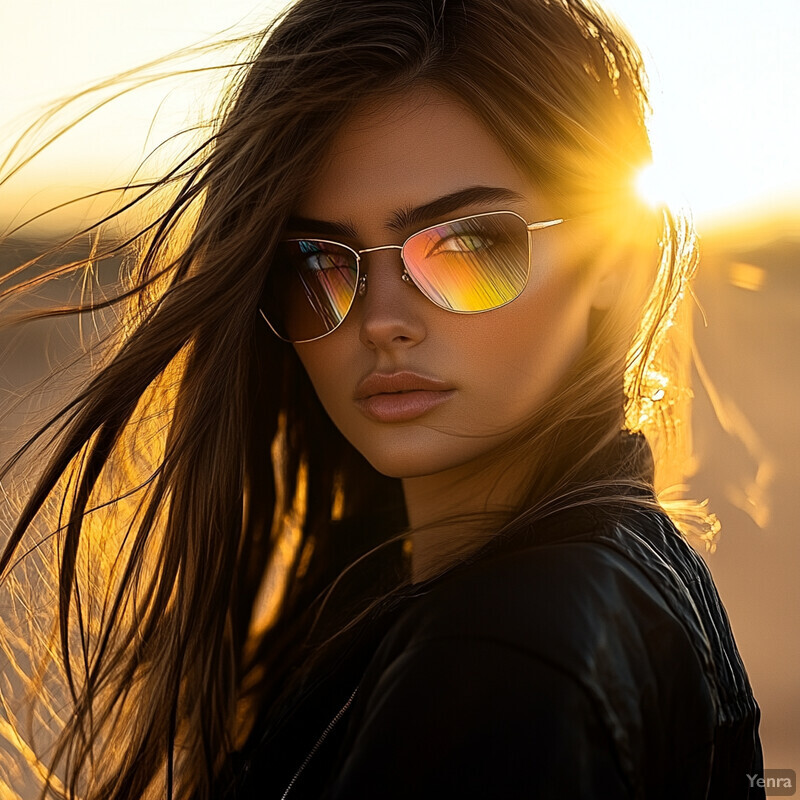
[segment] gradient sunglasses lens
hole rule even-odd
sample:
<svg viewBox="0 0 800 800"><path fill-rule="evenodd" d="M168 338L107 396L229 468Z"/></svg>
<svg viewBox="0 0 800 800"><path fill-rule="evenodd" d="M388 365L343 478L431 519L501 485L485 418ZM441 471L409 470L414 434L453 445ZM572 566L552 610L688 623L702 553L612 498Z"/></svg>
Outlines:
<svg viewBox="0 0 800 800"><path fill-rule="evenodd" d="M299 342L315 339L335 330L347 314L355 297L358 278L358 257L354 251L342 245L322 240L299 239L283 241L279 244L268 274L261 306L263 315L276 334L286 341Z"/></svg>
<svg viewBox="0 0 800 800"><path fill-rule="evenodd" d="M529 266L528 228L524 220L512 212L494 212L465 218L429 228L410 237L403 246L403 260L410 277L424 295L441 308L462 313L476 313L501 307L518 297L527 283Z"/></svg>

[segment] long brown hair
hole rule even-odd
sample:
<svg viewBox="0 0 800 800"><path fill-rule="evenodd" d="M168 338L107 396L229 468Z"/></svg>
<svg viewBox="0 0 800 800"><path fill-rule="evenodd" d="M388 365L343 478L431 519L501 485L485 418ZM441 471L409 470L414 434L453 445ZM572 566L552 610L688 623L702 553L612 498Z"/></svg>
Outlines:
<svg viewBox="0 0 800 800"><path fill-rule="evenodd" d="M44 657L28 665L29 685L46 697L62 675L68 692L44 775L53 796L119 799L163 795L209 797L215 774L253 721L246 698L265 708L277 698L288 674L302 668L315 602L346 568L374 546L402 535L404 522L399 482L377 474L327 419L292 348L274 338L256 313L266 273L287 216L312 179L334 134L364 100L430 85L457 98L473 112L564 215L593 214L606 221L609 238L635 240L647 213L635 199L632 179L651 156L645 125L647 98L641 57L625 31L587 0L300 0L253 42L252 56L241 62L212 133L186 162L151 187L172 191L172 201L131 240L139 254L116 304L127 304L118 333L85 387L0 473L6 479L48 435L47 460L19 510L0 562L7 586L17 586L13 557L50 539L55 543L50 615L27 642L42 642ZM530 483L517 511L546 509L593 482L618 495L651 479L630 459L610 473L594 474L591 467L626 426L668 439L684 389L675 339L664 338L675 322L695 260L690 224L663 211L660 217L659 254L635 259L618 302L594 320L590 345L553 396L509 446L533 454ZM349 545L331 535L338 520L381 519L373 539ZM346 627L364 611L348 605L335 618Z"/></svg>

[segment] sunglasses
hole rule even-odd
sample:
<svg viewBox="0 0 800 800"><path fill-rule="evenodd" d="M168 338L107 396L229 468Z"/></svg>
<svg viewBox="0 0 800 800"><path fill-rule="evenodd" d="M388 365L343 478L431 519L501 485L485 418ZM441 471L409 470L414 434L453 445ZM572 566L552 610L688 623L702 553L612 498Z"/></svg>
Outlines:
<svg viewBox="0 0 800 800"><path fill-rule="evenodd" d="M403 266L402 280L413 285L436 306L455 313L481 313L502 307L518 297L527 284L531 263L530 232L560 224L563 219L529 223L513 211L497 211L472 215L430 226L409 236L401 245L387 245L357 250L335 241L312 238L292 238L280 242L269 270L259 310L274 333L286 342L301 343L317 340L333 332L342 324L357 297L367 293L367 275L361 267L361 255L391 248L399 250Z"/></svg>

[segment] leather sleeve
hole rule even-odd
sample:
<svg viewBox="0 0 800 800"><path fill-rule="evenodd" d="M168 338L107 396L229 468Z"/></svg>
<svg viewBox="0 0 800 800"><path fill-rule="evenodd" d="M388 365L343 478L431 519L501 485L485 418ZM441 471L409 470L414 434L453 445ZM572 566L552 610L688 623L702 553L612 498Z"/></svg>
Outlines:
<svg viewBox="0 0 800 800"><path fill-rule="evenodd" d="M458 637L427 640L402 653L384 672L365 703L357 729L350 731L343 751L347 754L325 795L326 800L356 800L360 798L502 798L506 800L538 798L625 798L633 796L621 772L614 744L587 690L557 667L505 643L484 638Z"/></svg>

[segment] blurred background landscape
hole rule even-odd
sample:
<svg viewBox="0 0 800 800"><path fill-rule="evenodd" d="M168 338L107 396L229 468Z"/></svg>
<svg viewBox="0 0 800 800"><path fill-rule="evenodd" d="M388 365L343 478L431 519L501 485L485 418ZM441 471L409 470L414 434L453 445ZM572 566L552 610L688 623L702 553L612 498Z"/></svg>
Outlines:
<svg viewBox="0 0 800 800"><path fill-rule="evenodd" d="M700 459L688 494L708 499L724 525L715 553L702 553L713 573L762 710L762 737L767 767L800 769L800 538L800 458L798 346L800 339L800 108L800 55L794 42L800 23L800 6L792 0L763 0L761 4L715 0L614 0L608 4L629 25L652 67L654 115L652 129L657 164L641 187L654 198L681 199L694 207L703 252L697 282L695 405L693 433ZM74 94L93 82L215 35L230 25L256 29L277 10L276 4L229 0L225 4L183 0L125 0L114 5L88 0L65 4L33 0L0 10L0 66L6 79L0 87L0 163L24 128L40 117L44 103ZM214 71L171 82L155 81L105 107L0 186L0 235L68 198L125 182L156 144L192 122L194 113L208 113L222 73ZM28 395L31 388L71 357L91 333L82 328L89 319L38 323L0 334L0 447L1 461L32 407L54 402L50 394ZM106 210L106 201L97 200L62 210L21 229L0 243L0 277ZM46 287L27 303L73 301L85 291L101 292L116 280L120 261L109 260L94 273ZM108 94L101 92L82 99L63 113L72 120ZM185 69L206 65L202 55L188 54ZM86 236L75 243L75 256L81 256L91 244ZM55 128L45 126L31 141L44 143ZM148 162L155 168L170 157L167 149ZM0 169L0 181L9 173L17 154Z"/></svg>

